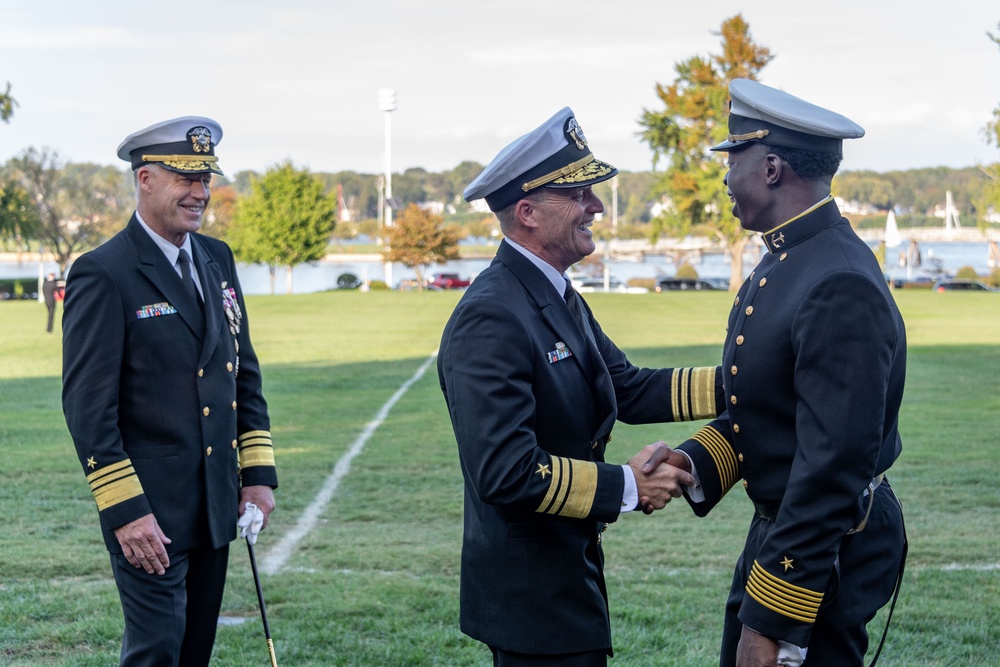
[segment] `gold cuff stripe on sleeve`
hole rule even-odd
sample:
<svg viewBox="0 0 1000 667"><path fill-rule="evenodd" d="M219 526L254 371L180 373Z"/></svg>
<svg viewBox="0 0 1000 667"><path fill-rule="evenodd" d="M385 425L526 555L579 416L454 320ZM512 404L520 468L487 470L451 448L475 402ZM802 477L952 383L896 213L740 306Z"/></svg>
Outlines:
<svg viewBox="0 0 1000 667"><path fill-rule="evenodd" d="M266 430L252 430L239 435L239 460L241 468L246 468L258 466L275 466L274 454L270 432Z"/></svg>
<svg viewBox="0 0 1000 667"><path fill-rule="evenodd" d="M712 419L717 416L717 411L715 399L716 372L718 367L697 367L691 369L690 389L692 410L691 420Z"/></svg>
<svg viewBox="0 0 1000 667"><path fill-rule="evenodd" d="M823 597L823 593L813 591L787 583L768 572L755 560L747 584L747 592L757 602L777 613L792 619L808 623L814 623Z"/></svg>
<svg viewBox="0 0 1000 667"><path fill-rule="evenodd" d="M87 480L100 512L104 510L125 501L143 494L143 490L140 482L129 459L124 460L87 475Z"/></svg>
<svg viewBox="0 0 1000 667"><path fill-rule="evenodd" d="M591 153L583 158L561 168L526 183L522 184L522 191L527 192L562 177L568 176L579 169L594 161L595 156Z"/></svg>
<svg viewBox="0 0 1000 667"><path fill-rule="evenodd" d="M560 457L552 456L550 460L551 474L547 491L543 499L536 512L543 513L552 513L551 510L556 494L560 487L562 474L561 461Z"/></svg>
<svg viewBox="0 0 1000 667"><path fill-rule="evenodd" d="M241 445L239 448L239 460L241 468L246 468L258 466L266 466L275 467L275 462L273 448L269 445Z"/></svg>
<svg viewBox="0 0 1000 667"><path fill-rule="evenodd" d="M740 475L738 461L730 444L719 431L710 425L706 425L691 437L706 449L713 460L720 479L720 484L724 495L733 486Z"/></svg>
<svg viewBox="0 0 1000 667"><path fill-rule="evenodd" d="M536 512L546 513L575 518L585 518L590 514L596 494L598 474L598 469L596 463L555 456L551 456L553 470L549 489Z"/></svg>
<svg viewBox="0 0 1000 667"><path fill-rule="evenodd" d="M717 367L695 367L675 369L671 377L672 413L674 421L688 421L714 418L717 414L715 403L715 376Z"/></svg>
<svg viewBox="0 0 1000 667"><path fill-rule="evenodd" d="M686 416L689 412L687 380L690 370L685 368L673 370L671 378L671 404L673 420L677 422L689 420Z"/></svg>

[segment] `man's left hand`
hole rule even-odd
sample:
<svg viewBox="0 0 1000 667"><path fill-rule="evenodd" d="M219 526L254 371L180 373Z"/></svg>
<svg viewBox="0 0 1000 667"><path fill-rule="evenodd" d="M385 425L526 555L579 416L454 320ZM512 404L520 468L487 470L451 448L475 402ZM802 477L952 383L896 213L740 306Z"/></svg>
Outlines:
<svg viewBox="0 0 1000 667"><path fill-rule="evenodd" d="M263 520L262 529L266 528L269 516L275 507L275 501L272 487L267 486L258 485L254 486L246 486L241 489L240 502L238 509L238 515L242 516L246 510L246 502L252 502L263 514Z"/></svg>

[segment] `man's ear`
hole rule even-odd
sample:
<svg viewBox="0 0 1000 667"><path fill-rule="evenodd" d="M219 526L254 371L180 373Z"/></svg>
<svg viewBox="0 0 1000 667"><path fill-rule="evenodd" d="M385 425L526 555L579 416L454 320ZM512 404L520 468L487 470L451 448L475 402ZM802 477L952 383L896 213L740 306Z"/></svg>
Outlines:
<svg viewBox="0 0 1000 667"><path fill-rule="evenodd" d="M765 165L765 183L770 186L779 184L782 179L785 162L779 157L773 153L769 153L764 157Z"/></svg>
<svg viewBox="0 0 1000 667"><path fill-rule="evenodd" d="M526 198L521 198L515 205L515 217L521 225L527 228L538 228L538 223L536 217L537 209L536 204L533 200Z"/></svg>
<svg viewBox="0 0 1000 667"><path fill-rule="evenodd" d="M138 187L144 192L148 192L150 187L150 182L152 178L152 170L144 166L139 167L136 173L136 179Z"/></svg>

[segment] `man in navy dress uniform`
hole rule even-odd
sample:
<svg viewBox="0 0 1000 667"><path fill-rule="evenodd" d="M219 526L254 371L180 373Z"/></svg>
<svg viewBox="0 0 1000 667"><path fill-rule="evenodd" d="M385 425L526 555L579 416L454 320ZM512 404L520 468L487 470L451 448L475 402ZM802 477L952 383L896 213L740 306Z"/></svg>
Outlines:
<svg viewBox="0 0 1000 667"><path fill-rule="evenodd" d="M267 407L262 393L260 368L250 340L244 300L231 250L223 242L197 234L210 197L210 178L220 172L214 150L223 136L219 124L207 118L189 116L159 123L130 135L119 147L118 156L132 164L137 192L137 208L126 228L101 247L76 259L67 281L64 314L63 406L66 420L97 507L125 617L121 665L197 666L209 663L225 584L229 543L235 538L238 518L258 531L274 507L273 489L277 484Z"/></svg>
<svg viewBox="0 0 1000 667"><path fill-rule="evenodd" d="M604 333L584 301L568 284L565 271L596 249L589 227L604 207L591 186L616 175L617 169L595 158L572 111L566 107L536 129L505 148L465 190L466 200L484 198L498 218L505 237L492 264L471 284L445 327L437 365L456 436L465 484L464 530L461 575L461 629L490 647L497 667L540 666L589 667L605 665L612 646L601 540L606 525L637 506L661 508L692 479L673 466L662 466L647 475L637 471L656 449L650 444L626 466L605 463L605 448L615 421L645 423L714 418L723 405L719 368L637 369Z"/></svg>
<svg viewBox="0 0 1000 667"><path fill-rule="evenodd" d="M897 419L904 388L906 345L904 325L873 252L854 232L831 197L831 181L842 159L842 139L862 137L864 130L847 118L751 80L737 79L730 83L731 109L728 140L711 149L728 153L727 187L735 215L745 229L760 233L768 251L734 297L723 354L726 411L678 448L690 456L698 485L684 492L697 515L705 516L740 479L756 510L727 601L721 660L722 666L793 665L847 667L862 665L868 642L866 624L891 597L903 570L905 540L901 508L884 475L902 451Z"/></svg>

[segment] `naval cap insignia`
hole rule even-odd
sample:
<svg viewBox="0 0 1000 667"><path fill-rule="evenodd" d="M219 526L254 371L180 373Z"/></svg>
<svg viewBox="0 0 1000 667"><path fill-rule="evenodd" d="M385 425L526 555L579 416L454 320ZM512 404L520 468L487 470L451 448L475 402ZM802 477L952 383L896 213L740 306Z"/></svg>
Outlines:
<svg viewBox="0 0 1000 667"><path fill-rule="evenodd" d="M187 136L192 143L192 150L196 153L206 153L210 152L212 139L210 130L203 126L197 126L188 131Z"/></svg>
<svg viewBox="0 0 1000 667"><path fill-rule="evenodd" d="M588 144L582 129L574 117L571 117L567 122L566 133L574 142L578 150L582 150L586 148Z"/></svg>

